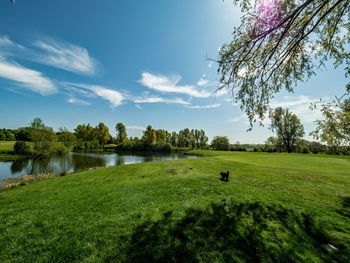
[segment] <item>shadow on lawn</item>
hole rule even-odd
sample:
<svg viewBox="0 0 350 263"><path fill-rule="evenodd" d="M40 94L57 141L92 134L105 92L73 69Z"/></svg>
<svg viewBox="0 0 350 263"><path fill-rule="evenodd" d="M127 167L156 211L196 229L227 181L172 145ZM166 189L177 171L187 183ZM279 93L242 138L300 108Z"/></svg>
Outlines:
<svg viewBox="0 0 350 263"><path fill-rule="evenodd" d="M166 213L161 220L155 222L147 221L135 228L127 248L127 262L311 262L315 261L330 262L345 262L347 256L341 250L333 251L327 251L326 247L330 242L328 237L311 217L304 214L299 214L279 206L266 206L260 203L235 203L231 201L224 201L219 204L213 204L205 210L189 209L182 219L174 219L171 212Z"/></svg>
<svg viewBox="0 0 350 263"><path fill-rule="evenodd" d="M346 217L350 218L350 197L341 197L342 205L342 209L337 211L340 212L338 213Z"/></svg>

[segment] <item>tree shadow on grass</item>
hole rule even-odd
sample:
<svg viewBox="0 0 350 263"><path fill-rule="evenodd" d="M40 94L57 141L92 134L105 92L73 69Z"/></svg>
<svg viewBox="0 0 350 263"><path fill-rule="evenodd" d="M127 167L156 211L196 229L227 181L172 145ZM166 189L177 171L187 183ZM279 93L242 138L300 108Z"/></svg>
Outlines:
<svg viewBox="0 0 350 263"><path fill-rule="evenodd" d="M315 262L345 262L349 254L341 250L330 251L325 248L331 241L314 219L307 215L296 213L280 206L267 206L260 203L235 203L231 201L224 201L221 203L212 205L205 210L192 209L188 210L182 219L175 219L170 212L166 213L161 220L155 222L147 221L135 228L127 248L126 262Z"/></svg>
<svg viewBox="0 0 350 263"><path fill-rule="evenodd" d="M350 218L350 197L341 197L342 205L342 209L337 211L339 212L338 213L346 217Z"/></svg>

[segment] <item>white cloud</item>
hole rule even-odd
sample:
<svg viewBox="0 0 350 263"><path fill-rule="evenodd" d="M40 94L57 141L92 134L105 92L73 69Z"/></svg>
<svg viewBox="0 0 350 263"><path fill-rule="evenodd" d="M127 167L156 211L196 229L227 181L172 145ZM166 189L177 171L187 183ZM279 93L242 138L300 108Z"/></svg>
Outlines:
<svg viewBox="0 0 350 263"><path fill-rule="evenodd" d="M154 75L150 73L146 72L145 72L143 73L142 74L142 78L140 81L141 84L149 88L150 89L158 91L165 93L180 93L188 95L194 97L205 98L210 97L211 93L208 92L204 90L198 90L195 86L189 85L182 86L178 85L177 85L181 79L179 75L169 78L165 76L159 75Z"/></svg>
<svg viewBox="0 0 350 263"><path fill-rule="evenodd" d="M172 99L168 99L160 97L149 97L147 98L135 99L134 102L137 103L159 103L174 104L178 104L187 105L191 103L187 102L180 98Z"/></svg>
<svg viewBox="0 0 350 263"><path fill-rule="evenodd" d="M141 105L135 104L135 106L136 108L141 110L142 109L143 109Z"/></svg>
<svg viewBox="0 0 350 263"><path fill-rule="evenodd" d="M209 81L206 79L201 78L197 83L197 86L206 86L207 85Z"/></svg>
<svg viewBox="0 0 350 263"><path fill-rule="evenodd" d="M283 108L287 108L292 112L298 116L302 123L312 123L316 120L318 119L322 119L322 115L320 111L318 109L314 110L310 110L310 104L319 101L319 99L314 98L309 98L311 97L300 95L302 96L286 96L282 99L278 101L272 101L271 106L271 108L281 107Z"/></svg>
<svg viewBox="0 0 350 263"><path fill-rule="evenodd" d="M231 119L230 119L226 122L233 123L238 122L244 120L245 119L245 115L240 115L242 116L235 117Z"/></svg>
<svg viewBox="0 0 350 263"><path fill-rule="evenodd" d="M143 131L147 129L144 127L132 125L131 126L127 126L126 129L137 130Z"/></svg>
<svg viewBox="0 0 350 263"><path fill-rule="evenodd" d="M119 92L115 90L109 89L102 86L94 85L81 84L67 83L63 83L66 85L70 87L77 88L79 88L91 91L97 95L98 96L106 100L110 103L111 108L115 108L121 105L122 105L124 99L125 99L123 95Z"/></svg>
<svg viewBox="0 0 350 263"><path fill-rule="evenodd" d="M9 46L15 44L7 37L9 36L0 36L0 46Z"/></svg>
<svg viewBox="0 0 350 263"><path fill-rule="evenodd" d="M26 68L16 63L12 62L7 62L0 59L0 77L4 78L9 79L16 82L17 86L19 86L27 88L34 92L40 93L42 95L48 95L58 92L53 82L48 78L44 77L42 73L31 69Z"/></svg>
<svg viewBox="0 0 350 263"><path fill-rule="evenodd" d="M77 99L73 97L70 98L66 101L73 104L84 105L91 105L91 103L83 100Z"/></svg>
<svg viewBox="0 0 350 263"><path fill-rule="evenodd" d="M67 43L59 43L55 40L51 40L46 42L42 41L38 41L34 43L35 46L43 50L46 54L40 54L36 55L37 57L33 59L41 63L45 64L75 73L91 75L95 73L96 69L96 65L94 59L89 56L88 52L85 48L71 44Z"/></svg>
<svg viewBox="0 0 350 263"><path fill-rule="evenodd" d="M214 104L212 105L196 106L187 106L187 108L194 109L206 109L217 108L221 106L221 104Z"/></svg>

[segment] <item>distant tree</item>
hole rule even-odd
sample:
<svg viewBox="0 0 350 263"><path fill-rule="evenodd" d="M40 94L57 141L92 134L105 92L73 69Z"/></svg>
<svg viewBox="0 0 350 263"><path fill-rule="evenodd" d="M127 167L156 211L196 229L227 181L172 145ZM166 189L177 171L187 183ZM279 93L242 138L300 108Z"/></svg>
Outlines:
<svg viewBox="0 0 350 263"><path fill-rule="evenodd" d="M192 135L189 129L187 128L183 130L183 134L186 148L187 147L190 147L191 145L192 139Z"/></svg>
<svg viewBox="0 0 350 263"><path fill-rule="evenodd" d="M325 146L320 143L320 142L313 141L309 143L309 149L312 153L317 154L322 152L325 151Z"/></svg>
<svg viewBox="0 0 350 263"><path fill-rule="evenodd" d="M202 148L206 147L206 146L208 142L208 138L205 134L204 130L200 130L200 139L199 137L200 148Z"/></svg>
<svg viewBox="0 0 350 263"><path fill-rule="evenodd" d="M350 146L350 98L345 97L350 94L350 87L348 84L348 92L339 98L335 98L330 102L326 103L322 103L321 108L321 112L323 116L323 120L318 120L315 122L316 128L311 134L314 138L319 139L324 142L335 151L337 147L344 146Z"/></svg>
<svg viewBox="0 0 350 263"><path fill-rule="evenodd" d="M264 150L264 151L269 152L281 152L285 151L285 148L281 139L276 137L271 136L265 141Z"/></svg>
<svg viewBox="0 0 350 263"><path fill-rule="evenodd" d="M75 134L78 140L79 139L81 141L90 141L97 140L97 136L96 129L88 124L87 125L83 124L84 125L78 125L75 129Z"/></svg>
<svg viewBox="0 0 350 263"><path fill-rule="evenodd" d="M32 122L30 123L30 127L34 129L44 129L46 127L43 121L39 118L34 118Z"/></svg>
<svg viewBox="0 0 350 263"><path fill-rule="evenodd" d="M167 137L166 131L162 129L158 129L157 131L156 129L156 141L157 143L166 142L166 135Z"/></svg>
<svg viewBox="0 0 350 263"><path fill-rule="evenodd" d="M30 139L33 143L33 148L36 155L41 155L50 154L52 150L52 148L57 139L56 135L51 127L49 127L45 126L44 122L39 118L35 118L30 125L31 129L30 134Z"/></svg>
<svg viewBox="0 0 350 263"><path fill-rule="evenodd" d="M116 128L116 135L117 143L123 143L127 138L127 134L125 126L121 123L117 123Z"/></svg>
<svg viewBox="0 0 350 263"><path fill-rule="evenodd" d="M108 128L104 123L100 122L96 128L96 136L99 143L102 147L109 141L111 136Z"/></svg>
<svg viewBox="0 0 350 263"><path fill-rule="evenodd" d="M145 143L149 144L149 145L157 143L156 142L156 130L151 127L153 126L149 125L144 132L144 134L142 138L142 139Z"/></svg>
<svg viewBox="0 0 350 263"><path fill-rule="evenodd" d="M178 145L178 134L176 132L172 132L170 137L170 141L171 145L176 146Z"/></svg>
<svg viewBox="0 0 350 263"><path fill-rule="evenodd" d="M29 147L26 143L27 142L21 141L17 141L14 146L14 153L18 155L22 155L27 154L30 152L30 148Z"/></svg>
<svg viewBox="0 0 350 263"><path fill-rule="evenodd" d="M215 150L221 150L228 151L230 149L230 145L228 137L217 136L212 140L211 145Z"/></svg>
<svg viewBox="0 0 350 263"><path fill-rule="evenodd" d="M29 127L24 127L17 129L15 135L15 139L18 141L30 141L30 138L29 137L31 128Z"/></svg>
<svg viewBox="0 0 350 263"><path fill-rule="evenodd" d="M77 139L74 133L70 132L65 128L60 128L58 133L57 134L58 141L63 143L66 147L70 148L70 147L74 146L74 145L77 141Z"/></svg>
<svg viewBox="0 0 350 263"><path fill-rule="evenodd" d="M304 136L304 128L300 121L295 114L291 113L288 109L284 110L280 106L273 111L270 112L271 126L272 131L276 132L277 136L282 142L288 153L292 152L295 146L296 142Z"/></svg>

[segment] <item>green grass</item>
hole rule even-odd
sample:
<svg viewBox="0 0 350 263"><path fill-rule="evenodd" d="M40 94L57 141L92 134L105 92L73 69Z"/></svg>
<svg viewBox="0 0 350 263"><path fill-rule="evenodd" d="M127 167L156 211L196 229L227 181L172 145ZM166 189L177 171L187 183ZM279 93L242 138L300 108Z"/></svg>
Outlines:
<svg viewBox="0 0 350 263"><path fill-rule="evenodd" d="M15 149L14 148L15 141L0 141L0 153L4 153L11 152Z"/></svg>
<svg viewBox="0 0 350 263"><path fill-rule="evenodd" d="M208 155L197 159L156 162L115 167L73 174L28 185L9 191L0 192L0 262L184 262L346 262L350 254L350 159L310 155L199 151L196 154ZM230 181L226 183L219 180L219 172L230 170ZM333 252L328 244L335 246L339 249Z"/></svg>
<svg viewBox="0 0 350 263"><path fill-rule="evenodd" d="M16 159L16 156L12 154L7 154L13 152L14 148L15 141L0 141L0 161L12 161Z"/></svg>

